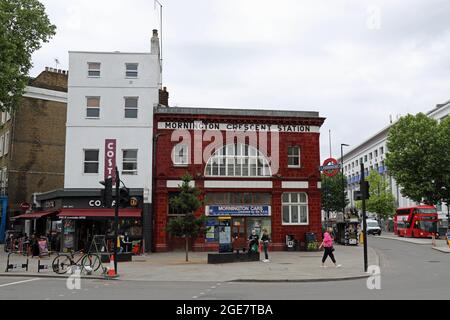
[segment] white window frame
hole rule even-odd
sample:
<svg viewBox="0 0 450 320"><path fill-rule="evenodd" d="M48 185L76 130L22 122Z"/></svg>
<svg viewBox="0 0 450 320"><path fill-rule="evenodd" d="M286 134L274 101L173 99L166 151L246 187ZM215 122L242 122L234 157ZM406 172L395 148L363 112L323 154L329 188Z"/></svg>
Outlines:
<svg viewBox="0 0 450 320"><path fill-rule="evenodd" d="M100 119L101 107L100 109L101 101L101 97L99 96L86 96L86 113L85 115L86 119ZM98 99L98 107L89 107L88 104L88 100L90 99ZM96 110L98 110L98 116L94 117L95 116L88 116L88 111L89 109Z"/></svg>
<svg viewBox="0 0 450 320"><path fill-rule="evenodd" d="M138 175L138 149L122 149L122 175ZM135 151L136 153L136 158L126 158L125 159L124 154L127 151ZM135 163L135 165L136 169L132 170L125 170L124 168L124 164L126 163Z"/></svg>
<svg viewBox="0 0 450 320"><path fill-rule="evenodd" d="M288 149L288 168L301 168L301 150L300 146L289 146ZM298 148L298 155L289 155L289 148ZM294 158L298 157L298 165L289 165L289 159Z"/></svg>
<svg viewBox="0 0 450 320"><path fill-rule="evenodd" d="M3 135L1 135L0 138L0 157L3 157L4 153L4 144L5 138L4 140L5 136Z"/></svg>
<svg viewBox="0 0 450 320"><path fill-rule="evenodd" d="M189 145L187 144L182 143L178 144L173 147L172 157L172 161L174 165L175 166L184 166L184 167L189 165L190 154L189 149ZM180 152L183 152L181 156L180 157Z"/></svg>
<svg viewBox="0 0 450 320"><path fill-rule="evenodd" d="M205 167L205 176L210 177L234 177L257 178L267 178L272 176L271 168L268 159L258 150L250 145L242 144L229 144L214 152L208 161Z"/></svg>
<svg viewBox="0 0 450 320"><path fill-rule="evenodd" d="M133 96L128 96L124 97L124 118L127 119L138 119L139 115L139 97ZM126 105L127 99L136 99L136 107L127 107L127 103ZM126 111L128 110L136 110L136 117L127 117L126 115Z"/></svg>
<svg viewBox="0 0 450 320"><path fill-rule="evenodd" d="M4 136L4 143L3 154L6 155L8 154L9 150L9 145L10 133L11 132L7 131Z"/></svg>
<svg viewBox="0 0 450 320"><path fill-rule="evenodd" d="M100 151L99 149L87 148L85 149L83 149L83 158L82 171L84 175L99 175L100 169ZM97 151L98 157L97 161L90 161L92 160L86 161L86 152L88 151ZM96 163L98 164L97 171L96 173L92 172L86 172L85 169L86 169L85 166L86 163Z"/></svg>
<svg viewBox="0 0 450 320"><path fill-rule="evenodd" d="M125 78L130 79L137 79L139 74L139 63L133 63L129 62L131 63L125 63ZM129 70L128 67L130 66L134 66L134 65L136 66L136 70ZM128 75L129 71L131 73L135 73L135 76L131 75Z"/></svg>
<svg viewBox="0 0 450 320"><path fill-rule="evenodd" d="M281 216L282 226L290 226L294 225L298 226L309 225L309 213L308 198L308 194L304 192L288 192L282 194L282 201ZM298 222L292 222L292 208L297 206ZM289 222L284 222L284 210L285 206L289 208ZM301 214L302 206L306 211L306 222L301 222ZM292 202L292 195L297 193L297 202ZM301 197L300 195L305 195L305 202L300 201ZM288 195L289 199L286 203L284 199L285 195Z"/></svg>
<svg viewBox="0 0 450 320"><path fill-rule="evenodd" d="M87 65L88 65L87 70L88 68L87 76L88 74L88 78L100 78L101 76L101 63L99 62L88 62ZM92 64L99 64L99 68L98 69L94 68L91 69L90 65ZM98 75L90 75L90 72L98 72Z"/></svg>

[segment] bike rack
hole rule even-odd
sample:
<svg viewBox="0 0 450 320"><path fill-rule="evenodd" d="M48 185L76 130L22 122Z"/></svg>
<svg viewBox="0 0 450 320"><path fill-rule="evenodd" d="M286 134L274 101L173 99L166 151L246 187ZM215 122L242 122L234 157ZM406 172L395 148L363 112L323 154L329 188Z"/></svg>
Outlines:
<svg viewBox="0 0 450 320"><path fill-rule="evenodd" d="M41 264L41 259L39 259L38 262L38 272L39 274L41 270L48 270L50 269L50 265L46 264Z"/></svg>
<svg viewBox="0 0 450 320"><path fill-rule="evenodd" d="M7 260L7 264L5 272L9 272L9 270L20 269L26 269L27 273L28 272L29 260L27 257L26 262L27 263L17 264L11 264L10 261L10 256L17 253L12 252L8 254Z"/></svg>

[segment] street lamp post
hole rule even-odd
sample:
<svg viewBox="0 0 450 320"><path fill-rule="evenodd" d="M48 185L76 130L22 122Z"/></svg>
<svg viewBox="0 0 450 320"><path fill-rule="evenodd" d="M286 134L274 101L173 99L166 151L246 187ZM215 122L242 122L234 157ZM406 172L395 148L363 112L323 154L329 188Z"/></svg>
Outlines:
<svg viewBox="0 0 450 320"><path fill-rule="evenodd" d="M342 195L343 215L345 215L345 184L344 167L344 159L343 148L344 146L348 147L350 145L346 144L341 144L341 164L342 182Z"/></svg>

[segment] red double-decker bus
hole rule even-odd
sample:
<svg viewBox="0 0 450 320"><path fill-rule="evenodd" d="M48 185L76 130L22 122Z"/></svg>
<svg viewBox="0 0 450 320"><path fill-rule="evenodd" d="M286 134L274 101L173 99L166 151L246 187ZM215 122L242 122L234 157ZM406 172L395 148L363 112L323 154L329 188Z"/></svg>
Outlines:
<svg viewBox="0 0 450 320"><path fill-rule="evenodd" d="M394 233L401 237L431 238L433 234L437 237L439 237L437 230L438 215L435 206L420 205L407 208L401 208L397 209L394 221Z"/></svg>

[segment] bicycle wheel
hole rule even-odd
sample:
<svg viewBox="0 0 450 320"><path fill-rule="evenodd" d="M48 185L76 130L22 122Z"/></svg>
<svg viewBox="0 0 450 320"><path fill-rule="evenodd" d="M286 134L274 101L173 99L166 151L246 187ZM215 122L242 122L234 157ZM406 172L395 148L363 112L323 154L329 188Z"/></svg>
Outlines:
<svg viewBox="0 0 450 320"><path fill-rule="evenodd" d="M101 265L101 261L99 256L95 254L85 254L81 261L81 266L82 270L86 270L86 267L90 267L90 270L93 272L97 271L99 269Z"/></svg>
<svg viewBox="0 0 450 320"><path fill-rule="evenodd" d="M55 273L59 274L63 274L67 273L72 264L71 258L67 255L57 255L53 261L52 264L52 268Z"/></svg>

